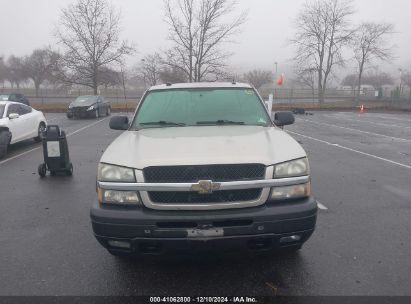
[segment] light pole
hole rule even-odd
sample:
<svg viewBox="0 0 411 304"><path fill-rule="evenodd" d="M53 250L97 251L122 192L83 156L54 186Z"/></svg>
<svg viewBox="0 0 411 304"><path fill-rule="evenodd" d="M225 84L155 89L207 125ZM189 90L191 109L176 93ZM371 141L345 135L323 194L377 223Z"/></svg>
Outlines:
<svg viewBox="0 0 411 304"><path fill-rule="evenodd" d="M273 64L275 64L275 70L274 85L274 99L276 99L277 95L277 79L278 67L278 63L277 61Z"/></svg>

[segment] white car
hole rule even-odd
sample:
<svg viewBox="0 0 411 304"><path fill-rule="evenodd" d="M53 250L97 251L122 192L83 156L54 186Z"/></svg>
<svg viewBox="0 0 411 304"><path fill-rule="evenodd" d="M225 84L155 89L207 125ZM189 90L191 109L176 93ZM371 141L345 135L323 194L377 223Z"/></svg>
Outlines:
<svg viewBox="0 0 411 304"><path fill-rule="evenodd" d="M5 101L0 101L0 158L6 155L7 151L9 145L28 139L32 138L37 141L41 141L41 133L45 130L47 123L43 113L21 103Z"/></svg>

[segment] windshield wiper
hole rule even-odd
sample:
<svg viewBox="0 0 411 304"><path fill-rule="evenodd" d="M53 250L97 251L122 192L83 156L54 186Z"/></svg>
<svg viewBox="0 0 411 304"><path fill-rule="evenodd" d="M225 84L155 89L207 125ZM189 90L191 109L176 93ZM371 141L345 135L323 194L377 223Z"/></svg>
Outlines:
<svg viewBox="0 0 411 304"><path fill-rule="evenodd" d="M152 125L169 126L186 126L186 124L184 123L175 122L167 121L157 121L155 122L148 122L140 123L140 125Z"/></svg>
<svg viewBox="0 0 411 304"><path fill-rule="evenodd" d="M199 121L195 123L198 125L212 125L216 124L219 125L244 125L244 122L237 121L225 120L218 120L216 121Z"/></svg>

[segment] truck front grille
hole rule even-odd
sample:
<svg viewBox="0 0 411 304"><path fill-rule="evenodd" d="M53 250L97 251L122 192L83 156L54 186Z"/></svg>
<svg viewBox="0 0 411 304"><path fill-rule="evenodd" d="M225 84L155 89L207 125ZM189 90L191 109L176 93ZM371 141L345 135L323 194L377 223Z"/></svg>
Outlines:
<svg viewBox="0 0 411 304"><path fill-rule="evenodd" d="M261 195L262 189L242 189L240 190L232 190L216 191L210 194L201 194L194 192L148 192L149 198L153 203L172 204L185 204L208 203L214 203L241 202L257 200Z"/></svg>
<svg viewBox="0 0 411 304"><path fill-rule="evenodd" d="M188 183L197 182L200 180L211 180L215 182L237 181L246 180L261 180L265 178L265 165L261 164L231 164L227 165L207 165L185 166L165 166L147 167L143 169L143 171L145 182L156 183Z"/></svg>

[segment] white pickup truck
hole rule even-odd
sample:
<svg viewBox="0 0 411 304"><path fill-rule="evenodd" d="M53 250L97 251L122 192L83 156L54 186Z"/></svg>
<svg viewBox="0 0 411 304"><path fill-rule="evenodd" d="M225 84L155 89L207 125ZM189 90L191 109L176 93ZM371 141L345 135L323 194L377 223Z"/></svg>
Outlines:
<svg viewBox="0 0 411 304"><path fill-rule="evenodd" d="M240 83L188 83L182 84L167 84L151 87L143 96L131 121L125 116L112 117L110 127L116 130L125 130L105 151L98 166L97 183L98 198L91 208L92 226L96 239L114 255L148 254L152 255L201 250L214 250L224 252L241 249L245 251L262 251L274 249L298 250L314 231L317 213L317 203L311 195L310 172L306 153L300 145L279 127L295 122L291 112L276 112L272 122L266 106L256 90L251 85Z"/></svg>

